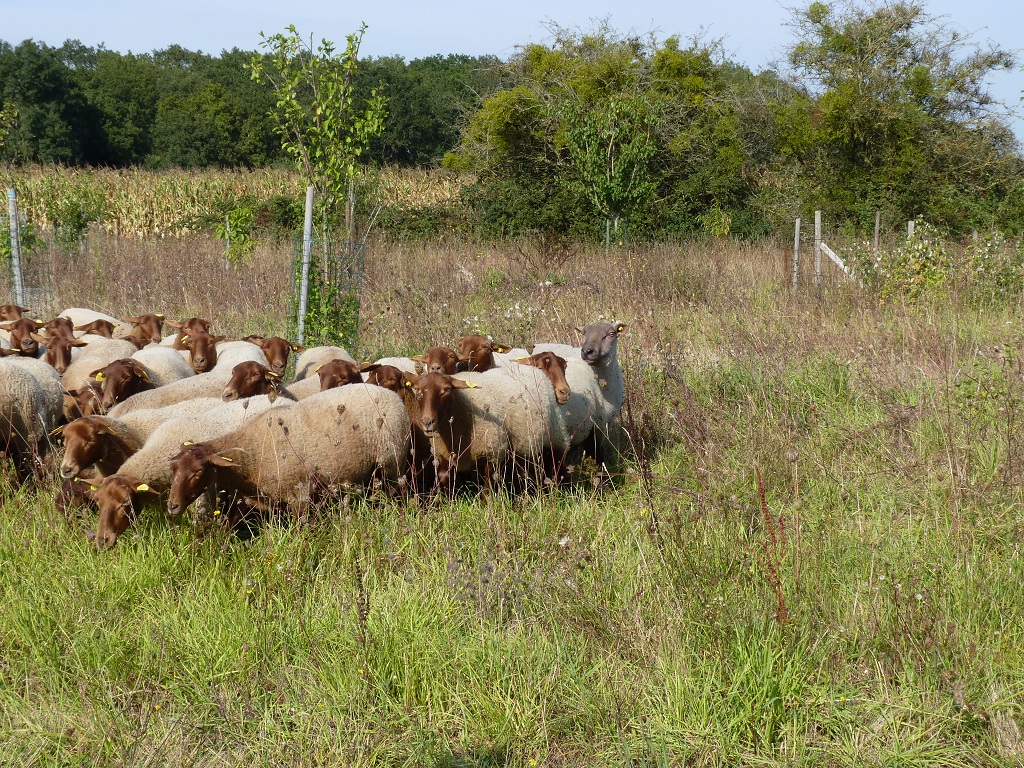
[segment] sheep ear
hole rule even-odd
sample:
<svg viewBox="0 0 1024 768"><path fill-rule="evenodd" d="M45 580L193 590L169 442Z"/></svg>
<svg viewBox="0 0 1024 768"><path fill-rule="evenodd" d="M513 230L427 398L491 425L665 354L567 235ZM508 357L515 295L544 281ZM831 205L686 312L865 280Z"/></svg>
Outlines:
<svg viewBox="0 0 1024 768"><path fill-rule="evenodd" d="M615 331L616 335L620 335L626 331L628 327L628 325L624 323L617 323L615 327Z"/></svg>
<svg viewBox="0 0 1024 768"><path fill-rule="evenodd" d="M63 425L48 433L49 438L58 438L62 437L63 430L65 425Z"/></svg>
<svg viewBox="0 0 1024 768"><path fill-rule="evenodd" d="M376 363L372 363L366 362L367 363L362 363L359 369L361 373L367 373L377 369L381 367L381 364Z"/></svg>
<svg viewBox="0 0 1024 768"><path fill-rule="evenodd" d="M216 454L212 454L209 459L210 463L220 466L234 466L235 462L228 457Z"/></svg>
<svg viewBox="0 0 1024 768"><path fill-rule="evenodd" d="M291 344L291 347L292 351L297 353L305 350L304 346L300 344Z"/></svg>
<svg viewBox="0 0 1024 768"><path fill-rule="evenodd" d="M10 321L8 322L0 323L0 329L5 330L12 330L13 322L15 321Z"/></svg>
<svg viewBox="0 0 1024 768"><path fill-rule="evenodd" d="M168 320L163 321L168 325L172 327L181 329L185 323L176 321Z"/></svg>
<svg viewBox="0 0 1024 768"><path fill-rule="evenodd" d="M49 341L48 337L40 335L34 332L30 333L30 338L31 338L39 343L43 344L47 344Z"/></svg>
<svg viewBox="0 0 1024 768"><path fill-rule="evenodd" d="M311 373L315 375L319 372L319 370L327 363L325 363L318 365L312 369Z"/></svg>
<svg viewBox="0 0 1024 768"><path fill-rule="evenodd" d="M417 362L421 363L425 363L427 358L423 355L416 355L409 358Z"/></svg>
<svg viewBox="0 0 1024 768"><path fill-rule="evenodd" d="M212 336L212 341L215 343L219 343L224 341L228 338L224 335L220 335L216 336Z"/></svg>
<svg viewBox="0 0 1024 768"><path fill-rule="evenodd" d="M416 384L419 380L419 376L414 372L402 371L405 381L405 386L411 386Z"/></svg>
<svg viewBox="0 0 1024 768"><path fill-rule="evenodd" d="M585 331L581 328L577 326L578 327L574 327L574 330L581 335L585 335Z"/></svg>
<svg viewBox="0 0 1024 768"><path fill-rule="evenodd" d="M89 374L88 378L94 379L95 381L100 382L104 382L106 377L102 370L104 369L99 369Z"/></svg>
<svg viewBox="0 0 1024 768"><path fill-rule="evenodd" d="M145 369L138 362L134 362L132 366L133 370L137 376L148 383L152 383Z"/></svg>
<svg viewBox="0 0 1024 768"><path fill-rule="evenodd" d="M492 344L492 351L497 352L503 354L509 352L512 348L508 346L499 344Z"/></svg>
<svg viewBox="0 0 1024 768"><path fill-rule="evenodd" d="M88 345L88 342L81 339L73 339L70 343L71 346L76 347L83 347Z"/></svg>
<svg viewBox="0 0 1024 768"><path fill-rule="evenodd" d="M479 385L474 382L464 380L460 379L452 378L451 382L454 388L460 389L473 388L479 388Z"/></svg>

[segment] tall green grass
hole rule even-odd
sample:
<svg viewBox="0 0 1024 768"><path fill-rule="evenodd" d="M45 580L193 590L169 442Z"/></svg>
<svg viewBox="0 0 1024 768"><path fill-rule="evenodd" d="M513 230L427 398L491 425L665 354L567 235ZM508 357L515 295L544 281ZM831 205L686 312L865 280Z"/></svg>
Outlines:
<svg viewBox="0 0 1024 768"><path fill-rule="evenodd" d="M967 766L1016 765L1024 758L1024 609L1021 604L1024 450L1017 425L1024 411L1016 304L971 308L941 299L901 307L839 284L789 297L785 251L725 244L614 254L588 253L548 273L530 272L518 254L468 244L427 247L396 243L369 257L361 345L368 353L414 352L477 328L509 343L571 339L571 328L604 315L631 323L619 347L630 392L623 417L626 455L609 483L582 466L575 485L524 496L461 497L413 502L363 500L324 509L306 525L273 523L248 538L171 522L149 509L111 552L96 552L83 535L91 520L63 520L43 489L5 487L0 531L0 762L15 765L337 765ZM273 317L272 294L248 293L251 315Z"/></svg>

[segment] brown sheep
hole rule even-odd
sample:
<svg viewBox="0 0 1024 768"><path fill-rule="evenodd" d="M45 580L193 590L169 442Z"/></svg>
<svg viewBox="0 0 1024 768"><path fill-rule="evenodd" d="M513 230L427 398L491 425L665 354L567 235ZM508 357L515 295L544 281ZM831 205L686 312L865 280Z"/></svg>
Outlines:
<svg viewBox="0 0 1024 768"><path fill-rule="evenodd" d="M71 337L60 335L52 335L48 337L33 335L35 340L46 345L44 360L53 367L62 376L72 362L72 349L87 346L87 342Z"/></svg>
<svg viewBox="0 0 1024 768"><path fill-rule="evenodd" d="M266 338L256 335L251 335L243 339L259 346L266 356L272 371L280 376L284 376L290 353L304 351L304 347L290 342L282 337L274 337Z"/></svg>
<svg viewBox="0 0 1024 768"><path fill-rule="evenodd" d="M424 364L424 373L440 373L450 375L456 373L459 363L459 354L452 349L442 346L436 346L429 349L422 355L413 356L412 360Z"/></svg>
<svg viewBox="0 0 1024 768"><path fill-rule="evenodd" d="M266 395L272 403L278 396L283 396L289 399L295 399L281 384L280 375L255 361L245 361L233 367L231 376L224 390L222 398L226 402L258 395Z"/></svg>
<svg viewBox="0 0 1024 768"><path fill-rule="evenodd" d="M170 321L165 321L166 324L178 329L178 333L172 345L174 349L187 349L187 344L186 339L190 334L209 333L210 322L204 319L196 317L192 317L180 322Z"/></svg>
<svg viewBox="0 0 1024 768"><path fill-rule="evenodd" d="M186 335L184 343L190 352L190 364L195 373L203 373L213 370L217 363L218 352L216 346L218 342L224 341L226 337L222 335L213 336L206 332L194 332Z"/></svg>
<svg viewBox="0 0 1024 768"><path fill-rule="evenodd" d="M74 326L74 330L106 338L113 338L114 325L110 321L99 319L86 324Z"/></svg>
<svg viewBox="0 0 1024 768"><path fill-rule="evenodd" d="M477 372L481 372L495 368L494 353L507 353L511 347L493 342L490 338L480 335L467 335L459 338L457 342L459 362L459 370Z"/></svg>
<svg viewBox="0 0 1024 768"><path fill-rule="evenodd" d="M15 354L19 354L28 357L37 357L39 352L39 342L32 336L38 332L39 325L34 321L27 318L22 318L9 322L0 324L0 329L10 332L10 342ZM5 351L6 354L11 354L11 351Z"/></svg>
<svg viewBox="0 0 1024 768"><path fill-rule="evenodd" d="M134 326L130 331L121 337L130 341L140 349L151 343L159 343L162 338L163 315L158 313L153 313L137 316L127 317L126 320Z"/></svg>
<svg viewBox="0 0 1024 768"><path fill-rule="evenodd" d="M0 305L0 321L14 321L22 318L22 316L30 311L26 308L12 304L6 304L4 305Z"/></svg>
<svg viewBox="0 0 1024 768"><path fill-rule="evenodd" d="M313 372L319 376L321 391L346 385L363 382L360 366L353 362L340 359L336 359L317 367Z"/></svg>
<svg viewBox="0 0 1024 768"><path fill-rule="evenodd" d="M546 374L552 385L558 405L565 405L568 401L570 394L570 387L566 378L567 361L553 352L547 351L534 354L528 357L516 359L514 362L525 365L529 365L539 368Z"/></svg>
<svg viewBox="0 0 1024 768"><path fill-rule="evenodd" d="M45 335L51 337L61 337L70 339L74 338L74 323L68 318L58 316L39 326L39 331Z"/></svg>
<svg viewBox="0 0 1024 768"><path fill-rule="evenodd" d="M102 384L103 394L101 406L105 412L116 404L139 392L152 389L156 386L143 365L138 361L131 358L124 358L114 361L106 366L91 373L89 377Z"/></svg>

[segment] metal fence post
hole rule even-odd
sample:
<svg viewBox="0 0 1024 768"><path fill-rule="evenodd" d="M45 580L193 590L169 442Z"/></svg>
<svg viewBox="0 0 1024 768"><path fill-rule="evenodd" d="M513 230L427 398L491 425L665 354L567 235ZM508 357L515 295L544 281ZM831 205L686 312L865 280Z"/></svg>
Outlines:
<svg viewBox="0 0 1024 768"><path fill-rule="evenodd" d="M297 344L304 344L305 317L307 309L312 238L312 225L314 186L309 186L306 191L305 212L302 249L302 264L300 286L300 294L297 327Z"/></svg>
<svg viewBox="0 0 1024 768"><path fill-rule="evenodd" d="M821 247L822 235L821 210L815 210L815 233L814 237L815 263L815 285L820 285L822 276L821 261L822 252Z"/></svg>
<svg viewBox="0 0 1024 768"><path fill-rule="evenodd" d="M21 261L20 242L17 202L15 189L9 188L7 194L8 198L10 239L14 296L14 302L19 305L24 305L24 286Z"/></svg>
<svg viewBox="0 0 1024 768"><path fill-rule="evenodd" d="M799 267L800 230L801 218L795 219L795 235L794 240L793 263L792 286L792 292L795 296L798 287Z"/></svg>

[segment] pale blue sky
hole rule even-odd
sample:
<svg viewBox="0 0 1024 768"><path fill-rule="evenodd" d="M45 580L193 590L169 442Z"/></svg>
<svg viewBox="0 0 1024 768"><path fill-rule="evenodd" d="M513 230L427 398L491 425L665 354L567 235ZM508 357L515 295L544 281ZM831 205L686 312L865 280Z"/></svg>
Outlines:
<svg viewBox="0 0 1024 768"><path fill-rule="evenodd" d="M570 27L589 27L592 19L608 16L614 29L643 33L654 30L660 39L676 33L685 38L704 29L713 37L723 38L728 56L758 72L780 58L793 37L787 26L790 4L769 0L741 0L711 3L706 0L637 0L612 4L604 0L524 0L500 3L463 0L344 2L333 0L304 0L293 5L279 0L143 2L119 0L0 0L0 38L15 44L29 37L55 46L70 38L124 52L147 52L174 44L214 54L233 47L255 51L260 41L259 34L283 31L288 24L295 24L301 33L340 41L363 21L369 25L362 52L370 56L400 55L408 59L448 53L511 55L520 44L548 40L547 21ZM980 43L991 41L1006 49L1024 49L1024 17L1018 0L932 0L925 7ZM1024 85L1024 71L994 75L991 86L995 97L1017 108ZM1018 136L1024 141L1024 120L1014 120Z"/></svg>

